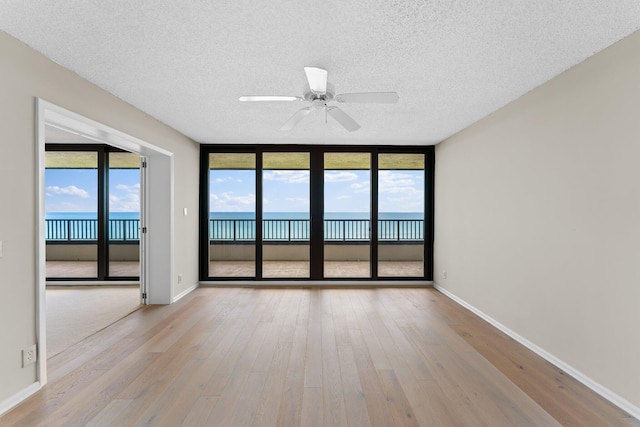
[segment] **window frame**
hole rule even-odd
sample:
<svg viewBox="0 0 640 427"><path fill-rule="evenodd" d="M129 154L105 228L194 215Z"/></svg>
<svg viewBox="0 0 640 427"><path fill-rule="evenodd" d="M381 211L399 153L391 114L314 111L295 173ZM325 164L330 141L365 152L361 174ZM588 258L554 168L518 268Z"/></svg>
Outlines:
<svg viewBox="0 0 640 427"><path fill-rule="evenodd" d="M411 281L420 280L433 281L434 179L435 153L434 146L400 146L384 145L376 146L263 144L201 144L200 149L200 168L199 279L204 282L231 281L244 281L248 280L262 282L285 281L326 281L329 285L333 282L349 280L366 281ZM310 158L310 259L310 276L306 278L262 278L262 249L263 245L262 230L263 210L262 202L263 194L262 181L263 169L262 154L270 152L310 152ZM362 153L371 153L370 242L370 276L366 278L323 278L324 247L324 154L329 152ZM210 153L256 153L255 183L256 203L255 277L209 277L209 193L209 157ZM423 259L424 265L422 277L392 276L378 277L378 154L424 154L424 219L423 230L424 250Z"/></svg>

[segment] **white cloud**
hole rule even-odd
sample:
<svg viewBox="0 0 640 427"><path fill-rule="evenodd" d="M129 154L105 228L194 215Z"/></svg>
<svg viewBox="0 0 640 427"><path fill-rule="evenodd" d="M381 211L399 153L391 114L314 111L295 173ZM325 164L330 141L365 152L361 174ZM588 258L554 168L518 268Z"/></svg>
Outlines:
<svg viewBox="0 0 640 427"><path fill-rule="evenodd" d="M309 198L303 198L305 197L300 198L292 197L291 197L284 199L298 206L304 206L308 207L310 202Z"/></svg>
<svg viewBox="0 0 640 427"><path fill-rule="evenodd" d="M264 180L277 181L283 181L287 183L309 183L309 171L299 170L290 171L274 170L275 171L265 172L263 176Z"/></svg>
<svg viewBox="0 0 640 427"><path fill-rule="evenodd" d="M77 203L67 202L61 202L57 203L46 203L46 211L49 212L96 212L96 208L95 204L88 203L88 205L82 205Z"/></svg>
<svg viewBox="0 0 640 427"><path fill-rule="evenodd" d="M355 193L368 193L370 190L370 181L361 181L363 182L359 182L351 184L350 187Z"/></svg>
<svg viewBox="0 0 640 427"><path fill-rule="evenodd" d="M220 177L213 180L217 183L230 182L236 182L240 183L244 181L243 180L238 178L230 177Z"/></svg>
<svg viewBox="0 0 640 427"><path fill-rule="evenodd" d="M341 172L325 172L324 177L326 182L341 182L352 181L358 179L358 174L351 172L339 171Z"/></svg>
<svg viewBox="0 0 640 427"><path fill-rule="evenodd" d="M77 187L74 184L69 186L63 187L55 186L51 186L47 187L46 191L48 196L60 195L64 195L77 197L84 198L89 198L89 193L86 191Z"/></svg>
<svg viewBox="0 0 640 427"><path fill-rule="evenodd" d="M114 194L109 194L109 212L138 212L140 209L140 198L138 193L128 193L123 196L119 196Z"/></svg>
<svg viewBox="0 0 640 427"><path fill-rule="evenodd" d="M416 188L417 184L413 176L399 172L389 171L379 171L379 180L378 187L380 193L403 194L409 196L417 196L422 195L423 191L420 189Z"/></svg>
<svg viewBox="0 0 640 427"><path fill-rule="evenodd" d="M348 195L341 195L335 198L338 200L349 199L352 197Z"/></svg>
<svg viewBox="0 0 640 427"><path fill-rule="evenodd" d="M211 193L210 196L210 208L212 211L227 212L250 212L255 210L255 195L251 194L235 196L233 192L224 192L219 194Z"/></svg>
<svg viewBox="0 0 640 427"><path fill-rule="evenodd" d="M140 191L140 184L138 183L139 184L130 185L120 184L116 185L116 189L125 191L131 193L139 193Z"/></svg>

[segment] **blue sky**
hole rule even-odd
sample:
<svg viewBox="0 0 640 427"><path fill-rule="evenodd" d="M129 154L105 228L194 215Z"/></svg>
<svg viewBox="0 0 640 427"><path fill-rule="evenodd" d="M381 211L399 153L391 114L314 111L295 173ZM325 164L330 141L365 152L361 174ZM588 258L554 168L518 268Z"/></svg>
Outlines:
<svg viewBox="0 0 640 427"><path fill-rule="evenodd" d="M250 170L210 170L210 211L215 212L253 212L255 208L255 172ZM264 171L263 180L263 202L264 212L309 212L309 171ZM325 212L369 212L370 196L370 171L355 170L353 171L325 171ZM421 212L424 202L423 185L424 171L379 171L379 212Z"/></svg>
<svg viewBox="0 0 640 427"><path fill-rule="evenodd" d="M47 212L97 212L97 169L45 169L45 204ZM140 205L139 169L111 169L109 184L109 208L111 212L138 212Z"/></svg>
<svg viewBox="0 0 640 427"><path fill-rule="evenodd" d="M46 212L97 212L97 171L93 169L47 169L45 174L46 202ZM263 171L264 212L309 212L309 171ZM250 170L211 170L210 175L211 188L210 197L210 206L212 212L251 212L255 210L255 172ZM368 212L370 193L370 171L325 171L325 212ZM379 171L379 212L421 212L423 204L423 171ZM111 169L109 185L110 212L138 212L140 203L139 171L134 169Z"/></svg>

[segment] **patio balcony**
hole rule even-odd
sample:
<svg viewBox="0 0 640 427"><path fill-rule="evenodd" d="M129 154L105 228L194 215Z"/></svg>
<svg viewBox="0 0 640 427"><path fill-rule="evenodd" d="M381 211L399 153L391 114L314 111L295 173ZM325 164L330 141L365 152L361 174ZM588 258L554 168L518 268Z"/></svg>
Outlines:
<svg viewBox="0 0 640 427"><path fill-rule="evenodd" d="M97 276L97 219L56 219L46 221L47 251L47 278L92 278ZM309 278L309 251L305 250L309 244L309 220L277 219L263 220L263 277ZM255 220L237 219L211 219L209 225L209 275L216 278L233 277L250 277L255 275ZM332 219L324 221L324 265L325 277L369 277L370 229L369 220L355 219ZM422 220L378 220L378 277L422 277L424 264L424 225ZM127 219L109 220L109 274L110 278L139 276L139 220Z"/></svg>

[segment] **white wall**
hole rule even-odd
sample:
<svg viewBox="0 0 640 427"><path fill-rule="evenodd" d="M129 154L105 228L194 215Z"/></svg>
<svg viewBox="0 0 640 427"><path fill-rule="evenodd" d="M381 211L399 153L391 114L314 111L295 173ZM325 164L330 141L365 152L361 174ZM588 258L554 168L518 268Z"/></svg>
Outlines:
<svg viewBox="0 0 640 427"><path fill-rule="evenodd" d="M442 143L436 147L435 206L435 282L453 294L640 409L640 41L639 31Z"/></svg>
<svg viewBox="0 0 640 427"><path fill-rule="evenodd" d="M35 365L25 368L21 367L21 349L35 343L36 293L36 238L35 189L36 185L35 98L39 97L65 108L139 138L173 153L175 182L174 211L174 262L173 295L177 295L197 283L198 177L198 145L191 140L69 71L61 67L4 33L0 32L0 114L2 121L0 133L0 238L4 246L4 255L0 262L0 404L33 384L36 379ZM189 217L182 216L183 207L188 207ZM183 283L177 284L177 274L183 274Z"/></svg>

